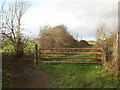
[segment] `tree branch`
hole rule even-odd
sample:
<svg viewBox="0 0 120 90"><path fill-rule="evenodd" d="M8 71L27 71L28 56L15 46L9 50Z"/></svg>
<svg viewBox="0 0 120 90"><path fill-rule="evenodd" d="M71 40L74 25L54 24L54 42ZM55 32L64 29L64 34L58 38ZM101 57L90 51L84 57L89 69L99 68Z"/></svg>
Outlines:
<svg viewBox="0 0 120 90"><path fill-rule="evenodd" d="M9 38L12 42L15 42L12 37L13 36L7 36L9 35L3 32L2 33L2 34Z"/></svg>

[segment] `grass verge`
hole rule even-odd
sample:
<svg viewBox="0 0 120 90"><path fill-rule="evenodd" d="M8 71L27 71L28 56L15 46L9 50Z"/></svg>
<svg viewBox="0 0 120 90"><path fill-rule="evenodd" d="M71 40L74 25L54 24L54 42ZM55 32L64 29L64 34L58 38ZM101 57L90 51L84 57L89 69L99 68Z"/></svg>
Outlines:
<svg viewBox="0 0 120 90"><path fill-rule="evenodd" d="M41 70L45 72L47 72L53 76L53 83L48 87L53 88L120 88L120 81L119 83L117 77L110 76L105 70L105 69L102 65L88 64L66 64L50 63L42 63L38 65L37 64L37 69ZM66 59L68 60L63 60L68 62L72 61L85 62L87 61L88 62L97 62L97 60L89 60L91 59L82 60L78 59L74 60ZM92 57L92 55L79 55L76 57L81 57L79 56L86 57ZM92 48L93 45L89 45L91 46L88 46L88 48ZM87 50L83 50L83 52L89 51ZM76 47L79 48L81 47Z"/></svg>
<svg viewBox="0 0 120 90"><path fill-rule="evenodd" d="M44 64L42 63L37 66L37 69L42 70L49 73L50 74L55 78L53 78L53 82L50 86L50 88L120 88L120 86L118 86L118 82L117 77L113 77L111 76L106 72L105 71L104 67L103 67L100 65L94 65L90 64L92 65L84 64L85 65L81 64L53 64L48 63Z"/></svg>

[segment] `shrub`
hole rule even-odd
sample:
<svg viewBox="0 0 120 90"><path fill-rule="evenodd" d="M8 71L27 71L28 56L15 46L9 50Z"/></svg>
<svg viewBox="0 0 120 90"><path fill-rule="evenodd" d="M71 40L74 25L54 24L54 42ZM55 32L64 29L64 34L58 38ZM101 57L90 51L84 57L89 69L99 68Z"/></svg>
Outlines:
<svg viewBox="0 0 120 90"><path fill-rule="evenodd" d="M106 67L106 71L110 72L108 73L115 76L119 75L118 74L117 70L118 72L117 59L117 39L116 41L117 36L116 38L117 34L115 31L113 34L108 37L105 38L107 39L102 40L104 39L101 39L97 40L95 47L102 47L104 50L104 54L107 56L105 58L107 59L105 60L103 65Z"/></svg>
<svg viewBox="0 0 120 90"><path fill-rule="evenodd" d="M70 47L74 46L78 43L77 42L67 30L67 28L63 25L58 25L60 26L52 27L46 27L42 28L42 30L40 32L40 38L36 41L38 41L40 47L43 48L57 48Z"/></svg>
<svg viewBox="0 0 120 90"><path fill-rule="evenodd" d="M88 41L82 40L78 42L78 45L81 46L89 46L89 43L87 42Z"/></svg>

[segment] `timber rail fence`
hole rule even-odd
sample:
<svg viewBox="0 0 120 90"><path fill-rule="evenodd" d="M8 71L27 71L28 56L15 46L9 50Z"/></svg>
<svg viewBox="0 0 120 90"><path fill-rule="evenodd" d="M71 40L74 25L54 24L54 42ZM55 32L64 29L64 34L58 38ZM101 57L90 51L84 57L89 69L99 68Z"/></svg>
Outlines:
<svg viewBox="0 0 120 90"><path fill-rule="evenodd" d="M39 50L37 45L35 46L36 50L36 55L35 53L36 57L36 64L41 63L73 63L88 64L103 64L103 62L102 62L105 58L105 56L102 48L49 48L51 49L43 48L39 48ZM59 61L53 61L56 59L64 59L62 60L67 59L98 59L102 61L97 62L99 61L93 62L73 62ZM46 54L46 55L50 54L54 54L57 55L62 54L66 55L70 55L72 56L58 57L57 56L55 57L56 56L52 57L45 56L43 57L41 56ZM83 56L79 57L75 57L75 55L80 55L80 54L84 55L88 54L99 55L99 57L94 57L96 56L92 57L81 57ZM66 50L76 50L80 52L63 52L60 51L65 51ZM85 52L81 52L78 50L89 50ZM50 59L52 61L47 61L46 59ZM94 50L94 52L91 52L91 50ZM55 52L55 50L57 51L59 52ZM50 52L47 52L48 51Z"/></svg>

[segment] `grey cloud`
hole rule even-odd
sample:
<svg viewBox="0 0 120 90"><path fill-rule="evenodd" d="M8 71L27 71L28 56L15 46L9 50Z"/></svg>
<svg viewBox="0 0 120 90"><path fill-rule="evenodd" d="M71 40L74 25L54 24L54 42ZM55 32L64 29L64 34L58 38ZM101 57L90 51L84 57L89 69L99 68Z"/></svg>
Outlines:
<svg viewBox="0 0 120 90"><path fill-rule="evenodd" d="M60 2L55 4L56 7L61 10L67 12L76 13L80 14L77 16L83 16L84 18L84 15L87 16L91 17L89 18L93 17L100 18L98 17L105 18L109 18L114 17L114 16L116 12L116 11L117 10L113 11L113 7L114 5L110 3L108 3L100 2L102 3L98 2L100 3L96 2L89 3L83 2L76 2L72 1L74 2Z"/></svg>
<svg viewBox="0 0 120 90"><path fill-rule="evenodd" d="M116 10L112 10L107 12L103 14L103 18L106 19L116 18L118 13L119 12L115 9Z"/></svg>
<svg viewBox="0 0 120 90"><path fill-rule="evenodd" d="M93 27L88 25L87 27L87 25L85 26L80 25L80 26L75 27L70 29L69 31L73 33L74 34L76 34L80 36L81 37L94 37L95 33L95 28L93 28Z"/></svg>
<svg viewBox="0 0 120 90"><path fill-rule="evenodd" d="M48 3L46 4L47 1L45 2L44 7L48 7L49 12L51 9L55 9L58 13L59 10L60 14L59 17L55 18L53 18L52 24L54 21L58 24L59 22L58 23L56 22L60 20L61 23L63 19L63 24L67 24L68 28L70 28L69 31L71 32L78 33L80 36L88 38L91 37L93 37L91 38L95 37L95 29L97 25L96 21L97 23L100 20L104 20L102 19L108 20L114 17L114 14L117 12L113 10L112 6L113 6L112 2L106 1L108 2L106 2L102 0L103 1L99 0L102 2L91 2L88 0L87 2L83 2L83 0L58 0L58 3L57 0L53 1L55 2L49 3ZM56 21L57 18L61 18L58 20ZM68 23L71 21L73 23ZM61 17L66 17L64 18ZM96 0L92 0L94 1ZM48 6L46 5L48 4ZM81 24L82 23L84 24Z"/></svg>

